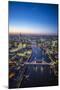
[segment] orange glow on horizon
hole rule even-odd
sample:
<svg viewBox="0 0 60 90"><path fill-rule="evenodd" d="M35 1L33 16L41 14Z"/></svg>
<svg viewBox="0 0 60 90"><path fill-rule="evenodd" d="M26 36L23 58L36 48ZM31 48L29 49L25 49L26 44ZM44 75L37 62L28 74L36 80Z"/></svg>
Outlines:
<svg viewBox="0 0 60 90"><path fill-rule="evenodd" d="M55 35L56 33L45 32L44 33L42 28L38 29L41 31L38 33L36 27L34 30L33 28L31 29L26 28L28 29L24 28L26 29L22 28L24 29L21 28L11 27L9 27L9 34L30 34L43 35ZM35 31L35 32L32 31L36 30Z"/></svg>

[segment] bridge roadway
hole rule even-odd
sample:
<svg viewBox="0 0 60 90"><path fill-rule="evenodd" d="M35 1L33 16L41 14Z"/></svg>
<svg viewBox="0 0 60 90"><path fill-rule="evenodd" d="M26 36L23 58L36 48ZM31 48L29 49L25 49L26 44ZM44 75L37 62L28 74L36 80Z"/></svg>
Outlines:
<svg viewBox="0 0 60 90"><path fill-rule="evenodd" d="M52 62L48 63L44 61L38 62L34 61L32 62L25 62L24 65L54 65L54 62Z"/></svg>

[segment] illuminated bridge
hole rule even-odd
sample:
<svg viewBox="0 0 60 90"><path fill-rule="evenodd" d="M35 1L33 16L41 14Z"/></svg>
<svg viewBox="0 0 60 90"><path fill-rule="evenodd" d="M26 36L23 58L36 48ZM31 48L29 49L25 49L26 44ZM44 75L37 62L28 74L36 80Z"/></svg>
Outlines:
<svg viewBox="0 0 60 90"><path fill-rule="evenodd" d="M26 62L23 64L28 65L54 65L54 62L50 62L48 63L43 60L44 61L38 61Z"/></svg>

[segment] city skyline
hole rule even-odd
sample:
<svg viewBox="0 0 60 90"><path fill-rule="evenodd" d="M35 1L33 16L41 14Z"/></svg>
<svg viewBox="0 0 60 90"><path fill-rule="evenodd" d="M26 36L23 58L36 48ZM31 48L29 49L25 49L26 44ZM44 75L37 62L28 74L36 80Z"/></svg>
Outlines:
<svg viewBox="0 0 60 90"><path fill-rule="evenodd" d="M31 34L48 34L46 35L50 34L54 35L52 34L57 34L58 30L58 6L55 4L56 5L52 4L42 4L38 3L40 4L36 3L38 4L34 3L27 3L19 2L21 3L17 2L9 2L9 33L16 33Z"/></svg>

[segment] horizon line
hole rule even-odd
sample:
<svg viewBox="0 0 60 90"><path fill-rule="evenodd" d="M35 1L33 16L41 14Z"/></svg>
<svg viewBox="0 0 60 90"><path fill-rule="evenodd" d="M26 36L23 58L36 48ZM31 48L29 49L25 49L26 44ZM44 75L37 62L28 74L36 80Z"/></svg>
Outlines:
<svg viewBox="0 0 60 90"><path fill-rule="evenodd" d="M14 35L22 34L23 35L56 35L57 37L58 33L27 33L15 32L9 32L9 34Z"/></svg>

